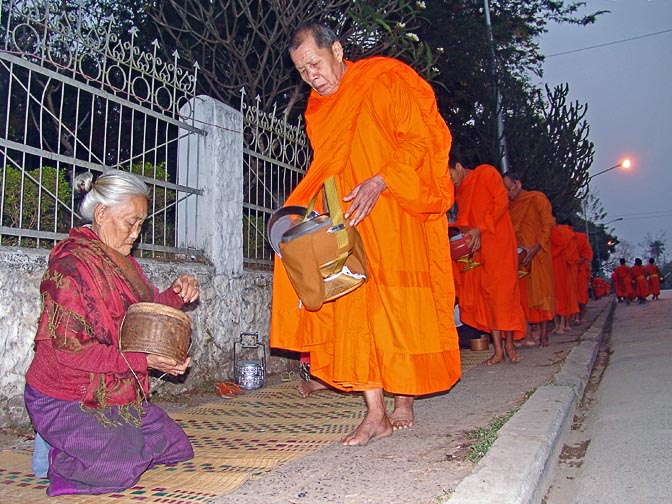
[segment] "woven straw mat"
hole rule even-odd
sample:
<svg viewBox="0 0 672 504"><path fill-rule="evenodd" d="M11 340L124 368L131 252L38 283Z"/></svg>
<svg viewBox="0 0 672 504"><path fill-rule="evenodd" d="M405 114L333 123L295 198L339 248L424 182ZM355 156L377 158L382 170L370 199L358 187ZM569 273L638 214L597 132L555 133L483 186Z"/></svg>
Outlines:
<svg viewBox="0 0 672 504"><path fill-rule="evenodd" d="M38 504L164 503L179 504L206 503L212 498L235 491L249 479L256 479L278 466L338 441L360 423L365 411L361 395L325 391L312 395L309 400L302 399L296 391L297 381L292 381L246 393L234 399L225 399L170 414L184 428L194 447L195 459L172 466L158 466L146 472L135 486L121 493L93 496L46 497L48 480L35 477L31 470L31 451L21 449L0 451L0 500L7 502L28 502ZM462 373L481 363L490 353L462 350Z"/></svg>

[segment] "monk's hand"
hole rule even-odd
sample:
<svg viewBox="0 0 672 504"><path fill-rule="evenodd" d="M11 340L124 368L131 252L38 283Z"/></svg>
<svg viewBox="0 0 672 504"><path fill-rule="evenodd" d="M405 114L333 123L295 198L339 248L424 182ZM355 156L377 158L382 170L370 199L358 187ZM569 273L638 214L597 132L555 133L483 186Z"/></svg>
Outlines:
<svg viewBox="0 0 672 504"><path fill-rule="evenodd" d="M522 266L526 266L531 263L533 259L541 248L541 245L537 243L535 246L531 247L522 247L525 249L527 253L525 258L522 262Z"/></svg>
<svg viewBox="0 0 672 504"><path fill-rule="evenodd" d="M152 354L147 354L147 364L148 368L157 370L163 373L175 376L181 375L185 373L191 361L191 357L187 357L184 363L179 363L174 359Z"/></svg>
<svg viewBox="0 0 672 504"><path fill-rule="evenodd" d="M171 286L172 291L179 295L185 303L193 303L199 298L199 286L196 280L193 276L184 274L176 279Z"/></svg>
<svg viewBox="0 0 672 504"><path fill-rule="evenodd" d="M349 220L350 226L355 226L361 222L372 210L380 195L387 187L383 179L379 174L365 180L353 188L351 192L342 199L346 202L353 201L344 214L344 218Z"/></svg>
<svg viewBox="0 0 672 504"><path fill-rule="evenodd" d="M465 234L471 238L471 242L469 246L472 253L476 252L480 249L481 241L481 233L480 228L476 227L470 230Z"/></svg>

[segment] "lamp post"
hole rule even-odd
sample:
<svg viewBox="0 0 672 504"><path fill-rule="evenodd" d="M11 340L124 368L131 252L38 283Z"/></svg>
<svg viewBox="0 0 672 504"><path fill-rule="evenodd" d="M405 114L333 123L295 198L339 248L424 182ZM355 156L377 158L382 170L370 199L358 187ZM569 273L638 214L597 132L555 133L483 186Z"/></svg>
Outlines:
<svg viewBox="0 0 672 504"><path fill-rule="evenodd" d="M503 110L502 98L498 82L496 64L495 44L492 29L490 14L489 0L483 0L484 6L486 24L490 49L491 69L494 89L496 112L496 121L499 145L501 168L501 173L505 173L509 172L508 153L504 129Z"/></svg>
<svg viewBox="0 0 672 504"><path fill-rule="evenodd" d="M588 221L587 217L587 201L589 193L590 185L590 181L597 176L617 168L622 168L629 169L631 166L631 161L628 159L624 159L624 160L615 165L589 176L586 182L586 192L583 198L583 209L585 226L587 238L590 242L590 237ZM599 252L599 245L596 238L596 242L598 253L598 265L600 265ZM613 220L622 220L622 218ZM598 272L599 274L599 267Z"/></svg>
<svg viewBox="0 0 672 504"><path fill-rule="evenodd" d="M597 252L598 269L597 273L598 275L601 273L602 269L599 238L597 231L595 237L595 241ZM623 217L619 217L611 220L606 223L600 225L600 227L605 227L610 224L614 222L621 221L623 220Z"/></svg>

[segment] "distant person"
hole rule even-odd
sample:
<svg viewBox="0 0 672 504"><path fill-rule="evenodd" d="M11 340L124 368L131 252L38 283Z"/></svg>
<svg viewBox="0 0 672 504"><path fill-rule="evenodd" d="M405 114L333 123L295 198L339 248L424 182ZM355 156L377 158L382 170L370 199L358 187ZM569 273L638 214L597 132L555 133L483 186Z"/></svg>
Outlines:
<svg viewBox="0 0 672 504"><path fill-rule="evenodd" d="M598 300L610 294L610 287L609 283L605 281L605 280L598 276L594 276L591 281L591 287L593 291L595 299Z"/></svg>
<svg viewBox="0 0 672 504"><path fill-rule="evenodd" d="M555 312L554 276L550 236L555 223L550 202L542 192L525 190L522 186L521 178L517 173L507 172L502 178L509 197L509 211L516 237L517 245L523 248L526 253L522 265L529 269L529 274L519 279L521 302L528 324L539 326L539 345L544 347L549 345L548 336L549 322L553 320ZM529 331L524 342L532 346L537 343Z"/></svg>
<svg viewBox="0 0 672 504"><path fill-rule="evenodd" d="M622 295L622 300L629 304L636 296L633 287L631 268L626 265L625 258L619 258L619 266L613 271L616 277L617 287L616 291Z"/></svg>
<svg viewBox="0 0 672 504"><path fill-rule="evenodd" d="M451 176L455 187L458 212L456 221L450 225L461 228L470 240L470 247L480 265L474 269L461 273L460 300L460 315L463 322L480 330L491 334L495 353L486 361L487 366L502 362L507 358L514 363L523 359L516 351L513 340L525 338L526 323L521 304L517 273L518 263L516 237L508 210L508 195L499 172L492 165L480 165L473 169L465 168L455 150L451 152L449 162Z"/></svg>
<svg viewBox="0 0 672 504"><path fill-rule="evenodd" d="M344 58L343 48L335 33L325 25L313 23L298 27L290 40L289 53L299 75L312 88L305 113L306 129L315 154L307 172L285 203L306 206L328 178L334 175L339 194L343 197L345 218L359 230L369 261L369 279L362 287L311 312L301 304L279 259L275 263L270 335L272 346L309 354L310 374L328 386L351 392L363 392L368 412L358 427L342 438L343 445L361 446L378 437L389 436L395 430L414 426L414 397L448 390L461 376L458 337L454 322L454 287L450 259L446 213L453 203L453 188L446 166L452 136L438 111L433 88L406 64L392 58L372 57L353 62ZM383 391L395 395L394 411L388 416ZM317 389L312 386L299 391L306 395Z"/></svg>
<svg viewBox="0 0 672 504"><path fill-rule="evenodd" d="M650 257L646 270L648 278L648 290L650 295L652 295L652 299L655 300L659 299L660 291L660 272L658 268L655 263L655 259Z"/></svg>
<svg viewBox="0 0 672 504"><path fill-rule="evenodd" d="M640 304L644 303L649 294L648 289L648 284L646 274L646 270L641 259L636 257L634 264L631 268L631 273L634 286L635 294Z"/></svg>
<svg viewBox="0 0 672 504"><path fill-rule="evenodd" d="M566 220L561 224L557 225L553 228L551 235L551 243L555 282L556 317L555 334L562 334L571 329L570 322L579 311L577 292L577 271L579 256L574 237L573 228L570 221Z"/></svg>
<svg viewBox="0 0 672 504"><path fill-rule="evenodd" d="M577 267L577 300L579 307L579 312L576 319L577 324L583 322L585 315L586 308L589 298L589 291L591 275L591 262L593 258L593 251L586 233L575 231L574 236L579 257L579 261Z"/></svg>

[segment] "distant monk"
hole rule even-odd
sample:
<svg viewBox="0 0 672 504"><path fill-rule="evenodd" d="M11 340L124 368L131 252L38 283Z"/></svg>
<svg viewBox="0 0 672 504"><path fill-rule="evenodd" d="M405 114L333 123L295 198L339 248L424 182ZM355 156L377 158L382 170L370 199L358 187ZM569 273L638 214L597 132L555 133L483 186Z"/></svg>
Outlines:
<svg viewBox="0 0 672 504"><path fill-rule="evenodd" d="M585 233L575 231L574 236L579 256L579 261L577 271L577 300L579 307L579 313L576 322L581 323L584 319L586 307L589 297L589 288L591 268L591 262L593 258L593 251L590 245L588 237Z"/></svg>
<svg viewBox="0 0 672 504"><path fill-rule="evenodd" d="M464 234L470 238L472 251L477 252L475 258L480 266L460 274L461 280L459 298L461 321L484 332L491 332L495 354L485 362L490 365L502 362L505 358L504 349L511 362L517 362L523 358L517 354L512 339L523 339L526 329L525 317L521 306L517 274L518 269L517 250L514 230L508 211L508 196L500 175L492 165L481 165L472 170L464 167L456 152L451 151L449 159L450 174L456 189L457 219L452 225L464 229ZM505 345L502 349L502 338L505 338Z"/></svg>
<svg viewBox="0 0 672 504"><path fill-rule="evenodd" d="M551 243L555 281L556 315L556 323L555 334L561 334L570 329L570 319L579 312L577 293L577 265L579 261L579 257L574 238L574 231L568 220L563 223L554 227L551 234Z"/></svg>
<svg viewBox="0 0 672 504"><path fill-rule="evenodd" d="M635 294L640 304L644 303L649 294L648 289L648 284L646 276L646 270L641 259L636 257L634 265L630 268L634 286Z"/></svg>
<svg viewBox="0 0 672 504"><path fill-rule="evenodd" d="M548 323L553 320L555 312L554 275L550 238L555 223L550 202L542 192L522 189L522 183L519 175L509 171L503 177L503 183L507 190L509 199L509 211L516 237L517 245L525 250L526 255L521 264L529 270L529 275L520 278L519 282L522 307L528 324L538 324L540 329L539 345L543 347L548 346ZM529 346L537 344L529 332L524 340Z"/></svg>
<svg viewBox="0 0 672 504"><path fill-rule="evenodd" d="M618 281L616 270L614 270L611 274L610 278L617 300L619 303L624 301L625 293L621 285Z"/></svg>
<svg viewBox="0 0 672 504"><path fill-rule="evenodd" d="M594 276L591 281L591 285L595 299L597 300L610 294L610 287L608 282L598 276Z"/></svg>
<svg viewBox="0 0 672 504"><path fill-rule="evenodd" d="M626 262L624 258L619 259L619 266L614 271L616 277L617 289L616 287L617 295L620 293L624 301L629 304L631 300L635 298L635 295L632 284L632 277L630 268L625 264Z"/></svg>
<svg viewBox="0 0 672 504"><path fill-rule="evenodd" d="M646 267L646 271L648 276L648 287L649 293L652 297L653 300L658 300L660 293L660 272L658 268L655 264L655 259L650 257L649 263Z"/></svg>

